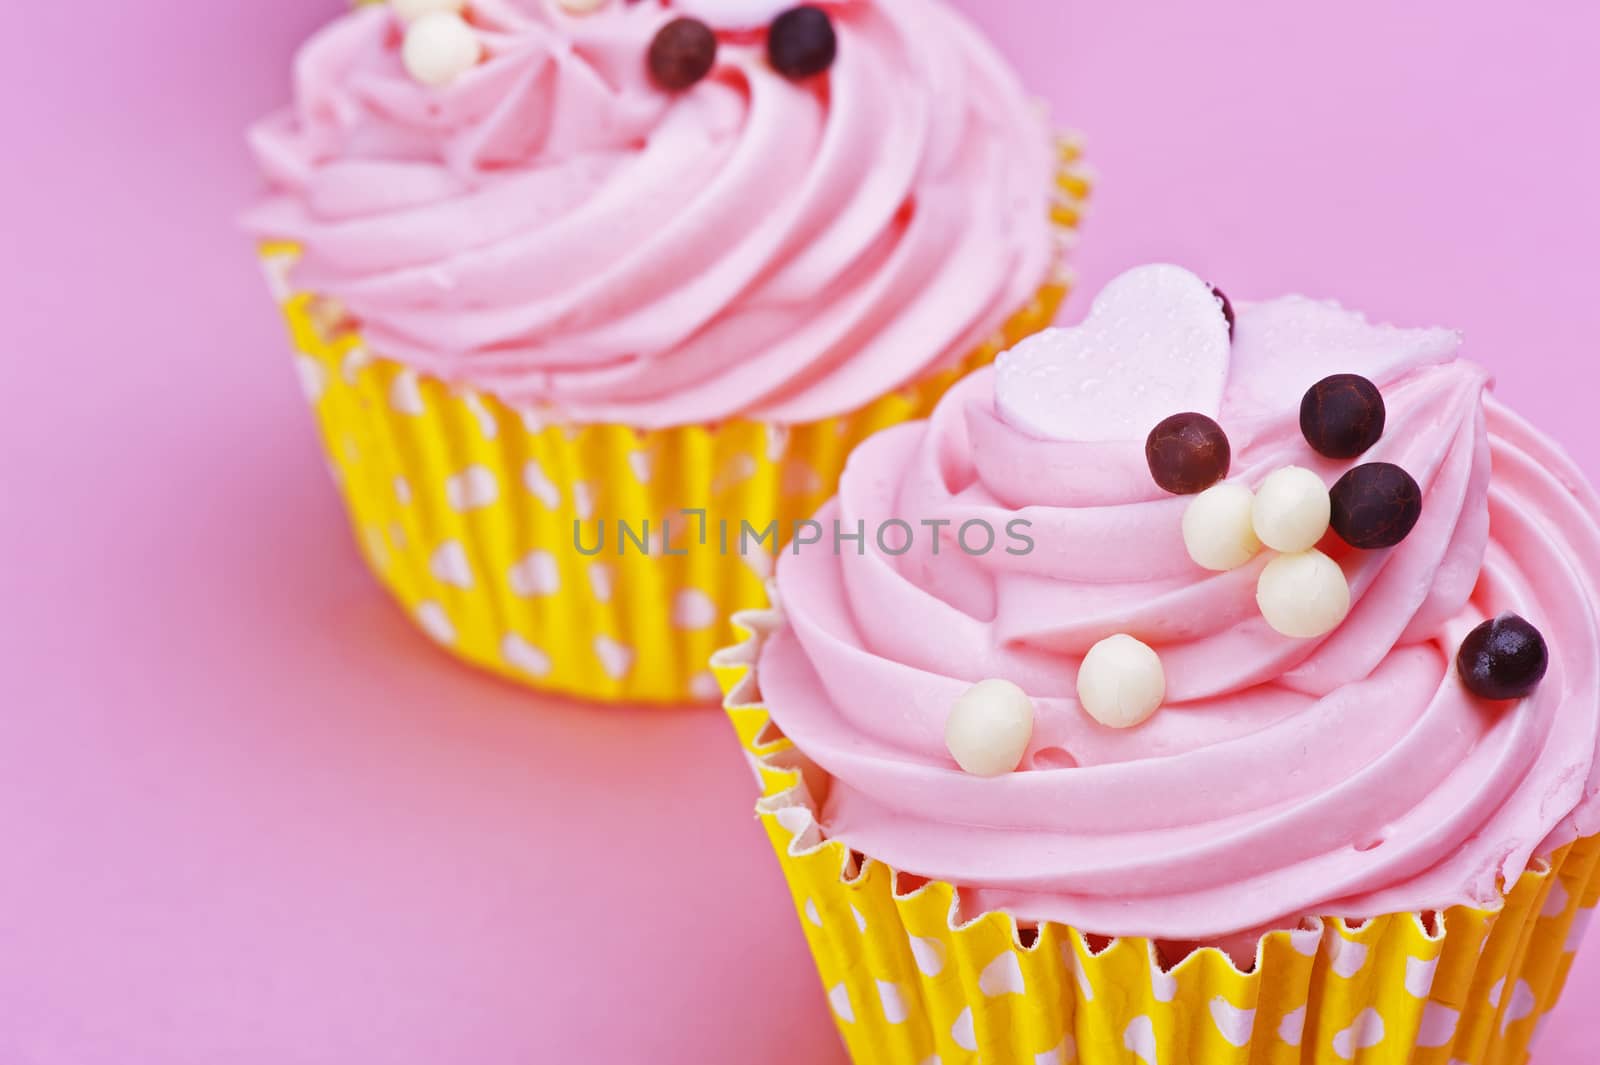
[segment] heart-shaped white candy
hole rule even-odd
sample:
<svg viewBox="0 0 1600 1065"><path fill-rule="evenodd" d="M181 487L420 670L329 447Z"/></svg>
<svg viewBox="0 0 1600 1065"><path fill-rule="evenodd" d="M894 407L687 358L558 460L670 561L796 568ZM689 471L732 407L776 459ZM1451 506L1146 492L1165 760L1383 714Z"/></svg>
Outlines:
<svg viewBox="0 0 1600 1065"><path fill-rule="evenodd" d="M1230 353L1228 326L1208 283L1176 265L1156 264L1135 268L1114 279L1098 295L1085 322L1075 327L1048 330L1024 341L998 358L995 397L1000 415L1015 428L1040 438L1076 441L1142 441L1159 422L1173 414L1192 411L1216 418L1228 377Z"/></svg>

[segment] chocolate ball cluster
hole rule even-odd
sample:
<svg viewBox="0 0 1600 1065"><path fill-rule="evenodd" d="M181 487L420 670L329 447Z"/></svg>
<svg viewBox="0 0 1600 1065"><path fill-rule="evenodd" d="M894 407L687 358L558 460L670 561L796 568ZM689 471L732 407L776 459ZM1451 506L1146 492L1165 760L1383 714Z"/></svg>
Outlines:
<svg viewBox="0 0 1600 1065"><path fill-rule="evenodd" d="M793 81L804 81L828 71L837 57L838 39L831 18L821 7L805 4L790 9L777 16L766 32L766 47L769 64L781 75ZM648 51L648 67L655 84L669 92L680 92L688 89L709 75L715 64L718 48L718 37L704 21L690 17L680 17L669 22L658 31Z"/></svg>
<svg viewBox="0 0 1600 1065"><path fill-rule="evenodd" d="M1332 528L1348 544L1361 550L1377 550L1396 546L1408 536L1421 518L1422 490L1408 472L1391 463L1373 462L1352 467L1331 489ZM1380 441L1386 425L1386 408L1379 388L1366 378L1353 374L1335 374L1316 383L1305 393L1300 410L1300 427L1309 445L1324 457L1341 460L1359 457Z"/></svg>
<svg viewBox="0 0 1600 1065"><path fill-rule="evenodd" d="M1337 595L1345 582L1328 567L1332 561L1304 542L1304 535L1276 544L1274 534L1294 526L1332 531L1353 548L1370 551L1397 547L1420 521L1423 503L1421 487L1406 470L1388 461L1355 464L1332 485L1322 514L1309 517L1312 504L1321 509L1320 490L1309 471L1291 466L1270 476L1255 496L1244 485L1223 485L1231 466L1231 447L1223 427L1205 414L1186 412L1164 419L1146 438L1146 457L1153 479L1167 493L1198 496L1185 517L1184 536L1192 558L1206 569L1227 570L1247 563L1264 545L1286 552L1264 569L1258 596L1265 617L1278 632L1301 637L1321 635L1343 618L1342 610L1313 619L1304 604ZM1456 657L1457 672L1465 688L1480 699L1501 702L1524 699L1535 691L1549 667L1549 651L1541 632L1524 618L1509 613L1481 623L1463 640ZM1380 441L1386 428L1386 406L1379 387L1361 375L1342 373L1323 378L1304 393L1298 420L1307 445L1326 459L1359 459ZM1211 289L1233 338L1236 321L1231 301L1217 288ZM1310 498L1300 483L1309 481L1317 499Z"/></svg>
<svg viewBox="0 0 1600 1065"><path fill-rule="evenodd" d="M1422 489L1405 470L1391 463L1375 462L1355 466L1343 475L1330 491L1332 530L1350 546L1366 551L1397 546L1412 532L1422 515ZM1301 425L1307 440L1318 453L1331 458L1351 458L1366 452L1381 435L1385 417L1382 397L1370 381L1344 373L1313 385L1302 404ZM1225 479L1231 466L1231 448L1225 432L1216 421L1200 413L1186 412L1164 419L1146 440L1146 457L1153 478L1164 491L1184 495L1200 493Z"/></svg>

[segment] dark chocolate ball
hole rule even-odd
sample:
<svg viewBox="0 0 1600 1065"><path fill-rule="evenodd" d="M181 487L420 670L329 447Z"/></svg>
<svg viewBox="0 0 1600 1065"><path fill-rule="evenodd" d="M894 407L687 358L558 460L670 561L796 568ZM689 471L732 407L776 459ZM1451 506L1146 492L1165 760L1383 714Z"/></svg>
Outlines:
<svg viewBox="0 0 1600 1065"><path fill-rule="evenodd" d="M1226 434L1214 420L1202 414L1190 412L1175 415L1164 420L1149 434L1146 444L1146 455L1150 470L1157 484L1166 491L1181 495L1198 493L1225 479L1231 466L1231 448Z"/></svg>
<svg viewBox="0 0 1600 1065"><path fill-rule="evenodd" d="M706 77L714 67L718 46L714 32L701 20L681 16L669 22L658 31L649 49L648 64L653 79L663 89L673 92L684 91Z"/></svg>
<svg viewBox="0 0 1600 1065"><path fill-rule="evenodd" d="M1236 319L1235 312L1230 300L1218 287L1213 285L1210 290L1220 305L1221 311L1228 325L1230 341L1234 335Z"/></svg>
<svg viewBox="0 0 1600 1065"><path fill-rule="evenodd" d="M782 75L792 80L801 80L823 73L831 67L837 55L837 37L831 20L824 10L811 5L802 5L784 12L773 21L768 34L768 55L771 65Z"/></svg>
<svg viewBox="0 0 1600 1065"><path fill-rule="evenodd" d="M1414 528L1421 516L1422 494L1418 483L1401 467L1388 463L1374 462L1354 467L1338 480L1330 491L1332 529L1352 547L1369 550L1392 547L1402 542Z"/></svg>
<svg viewBox="0 0 1600 1065"><path fill-rule="evenodd" d="M1520 699L1532 693L1544 677L1549 663L1548 648L1540 632L1531 624L1516 614L1506 613L1475 628L1463 641L1457 657L1458 672L1467 689L1483 699L1500 701Z"/></svg>
<svg viewBox="0 0 1600 1065"><path fill-rule="evenodd" d="M1324 379L1308 390L1303 399L1300 414L1301 431L1312 448L1325 457L1337 459L1355 458L1370 449L1382 437L1386 420L1386 409L1381 393L1370 380L1355 374L1337 374Z"/></svg>

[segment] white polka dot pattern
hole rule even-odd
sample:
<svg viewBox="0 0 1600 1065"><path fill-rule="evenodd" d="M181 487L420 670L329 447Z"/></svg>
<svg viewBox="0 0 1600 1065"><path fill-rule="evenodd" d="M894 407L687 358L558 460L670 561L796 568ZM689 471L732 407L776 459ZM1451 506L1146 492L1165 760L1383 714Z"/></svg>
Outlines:
<svg viewBox="0 0 1600 1065"><path fill-rule="evenodd" d="M848 988L840 983L829 990L828 997L831 1005L837 1017L842 1021L848 1024L854 1022L855 1018L853 1006L850 997Z"/></svg>
<svg viewBox="0 0 1600 1065"><path fill-rule="evenodd" d="M773 425L744 420L650 431L624 425L572 425L544 406L509 407L490 394L451 386L386 359L364 343L355 320L334 302L294 289L295 246L268 242L259 249L269 288L288 321L299 375L366 556L389 591L432 637L460 657L531 686L601 701L665 704L716 698L704 670L709 657L733 638L731 613L762 604L772 559L766 554L695 550L683 555L616 555L616 526L694 509L762 529L808 519L831 495L851 449L869 434L928 414L953 381L1054 321L1068 284L1056 271L1014 318L955 365L873 400L854 412L814 423ZM1076 141L1061 142L1059 184L1048 225L1063 237L1075 230L1089 189ZM575 524L609 531L607 548L595 554L580 549ZM511 574L538 550L556 559L554 578L544 562ZM447 541L460 544L467 564L434 555Z"/></svg>
<svg viewBox="0 0 1600 1065"><path fill-rule="evenodd" d="M413 371L404 370L395 375L389 393L389 401L392 408L398 414L410 416L419 416L425 413L418 376Z"/></svg>
<svg viewBox="0 0 1600 1065"><path fill-rule="evenodd" d="M470 562L466 550L460 542L451 540L440 545L430 559L430 572L442 584L465 590L470 590L474 584Z"/></svg>
<svg viewBox="0 0 1600 1065"><path fill-rule="evenodd" d="M1216 996L1210 1001L1209 1012L1218 1031L1226 1042L1235 1047L1241 1048L1247 1046L1250 1042L1255 1015L1255 1010L1235 1007L1224 996Z"/></svg>
<svg viewBox="0 0 1600 1065"><path fill-rule="evenodd" d="M983 995L991 998L1012 994L1022 994L1026 991L1022 970L1015 954L1007 950L981 971L979 979L979 988Z"/></svg>
<svg viewBox="0 0 1600 1065"><path fill-rule="evenodd" d="M422 602L416 609L416 618L423 631L437 642L444 645L454 644L456 638L456 632L453 624L442 606L435 602Z"/></svg>
<svg viewBox="0 0 1600 1065"><path fill-rule="evenodd" d="M672 622L677 628L690 631L707 628L715 624L718 618L718 612L714 601L703 592L697 589L683 589L677 595L674 601L672 612Z"/></svg>
<svg viewBox="0 0 1600 1065"><path fill-rule="evenodd" d="M928 1060L1026 1065L1068 1062L1122 1065L1503 1065L1522 1061L1538 1023L1557 1002L1576 946L1600 896L1600 836L1583 839L1561 850L1517 881L1495 912L1459 907L1435 915L1391 914L1352 924L1330 918L1264 937L1253 970L1244 973L1219 951L1197 950L1170 968L1150 940L1093 938L1056 924L1020 931L1004 913L967 914L952 885L901 878L881 863L855 858L822 837L809 794L782 756L788 741L772 743L750 673L763 634L778 624L775 613L756 613L739 618L756 639L714 660L731 692L727 711L758 771L769 835L801 908L801 922L826 987L845 989L856 1010L840 1028L857 1065L917 1065Z"/></svg>
<svg viewBox="0 0 1600 1065"><path fill-rule="evenodd" d="M327 385L326 372L320 363L307 356L296 356L295 365L302 389L308 402L314 406L320 400Z"/></svg>
<svg viewBox="0 0 1600 1065"><path fill-rule="evenodd" d="M502 640L502 655L506 663L513 669L530 677L541 678L547 676L553 667L550 657L543 651L518 634L510 633Z"/></svg>
<svg viewBox="0 0 1600 1065"><path fill-rule="evenodd" d="M624 678L632 668L636 653L633 648L609 636L601 635L594 639L594 651L607 675L616 680Z"/></svg>
<svg viewBox="0 0 1600 1065"><path fill-rule="evenodd" d="M470 466L446 480L446 496L451 507L458 512L465 512L492 506L498 498L498 485L493 472L484 466Z"/></svg>
<svg viewBox="0 0 1600 1065"><path fill-rule="evenodd" d="M553 595L559 592L561 586L559 565L555 557L548 551L535 550L515 564L509 571L508 580L513 594L521 598L529 598Z"/></svg>
<svg viewBox="0 0 1600 1065"><path fill-rule="evenodd" d="M876 981L885 1020L892 1025L904 1024L909 1016L908 1006L898 986L892 982Z"/></svg>

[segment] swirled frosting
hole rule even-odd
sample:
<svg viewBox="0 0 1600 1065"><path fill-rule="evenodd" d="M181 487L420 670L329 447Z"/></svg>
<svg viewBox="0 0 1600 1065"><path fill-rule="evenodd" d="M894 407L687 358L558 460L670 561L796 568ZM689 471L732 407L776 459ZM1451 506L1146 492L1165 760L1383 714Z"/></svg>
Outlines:
<svg viewBox="0 0 1600 1065"><path fill-rule="evenodd" d="M294 107L257 125L251 140L274 193L246 218L253 234L300 244L297 285L341 301L375 352L523 406L546 405L581 421L619 421L650 428L747 416L792 423L840 414L958 359L987 338L1047 280L1055 254L1048 220L1055 159L1050 134L1008 68L961 18L938 0L857 0L829 5L839 37L838 59L827 75L796 84L774 73L749 26L726 27L712 76L675 96L651 84L645 57L656 30L680 12L670 4L609 3L589 15L566 15L553 0L473 0L469 14L487 53L482 63L442 90L417 84L400 62L401 26L386 6L363 7L340 18L306 44L295 63Z"/></svg>
<svg viewBox="0 0 1600 1065"><path fill-rule="evenodd" d="M1188 499L1164 494L1149 477L1140 441L1062 441L1029 437L996 413L993 370L974 374L951 392L930 420L885 431L859 448L821 522L868 527L864 552L811 550L781 560L776 583L787 623L763 647L757 677L776 724L833 778L821 817L828 836L904 872L958 884L969 912L1003 909L1025 920L1058 920L1095 933L1218 945L1311 915L1355 917L1491 903L1534 857L1599 829L1600 499L1559 449L1494 400L1485 371L1459 358L1456 333L1375 325L1337 305L1296 297L1239 306L1220 418L1235 448L1232 478L1253 486L1284 464L1307 466L1332 482L1349 466L1317 456L1298 431L1299 400L1309 385L1331 372L1363 373L1383 388L1390 422L1382 441L1361 460L1399 463L1424 489L1422 520L1400 547L1370 553L1324 542L1350 578L1354 606L1344 625L1317 641L1278 636L1259 615L1253 593L1267 555L1229 574L1204 572L1187 557L1180 524ZM994 779L960 773L944 745L950 705L971 683L999 676L1021 685L1037 704L1034 735L1020 771ZM1076 671L1089 646L1114 633L1130 633L1157 649L1166 667L1168 701L1148 722L1123 732L1098 725L1076 703ZM1541 687L1523 702L1490 705L1469 695L1453 665L1462 637L1481 620L1510 609L1531 620L1547 637L1553 662ZM963 523L980 519L998 530L1025 519L1032 552L967 555L952 538ZM951 522L895 558L876 544L871 530L889 519Z"/></svg>

